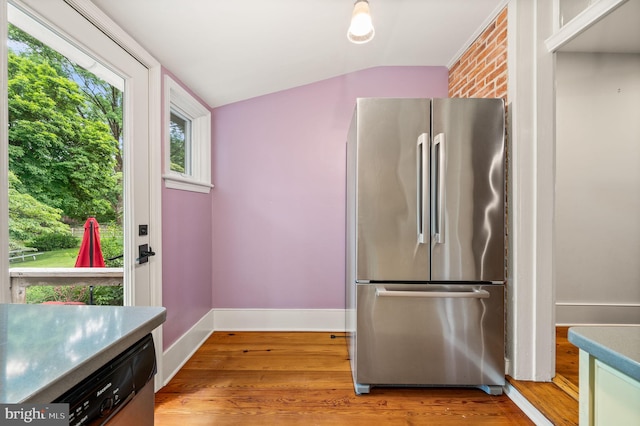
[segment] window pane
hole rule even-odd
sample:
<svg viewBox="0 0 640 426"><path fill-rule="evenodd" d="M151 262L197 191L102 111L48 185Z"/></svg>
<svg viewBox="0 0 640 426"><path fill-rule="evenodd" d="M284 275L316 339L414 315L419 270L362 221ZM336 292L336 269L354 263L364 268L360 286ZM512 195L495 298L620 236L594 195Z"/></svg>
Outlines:
<svg viewBox="0 0 640 426"><path fill-rule="evenodd" d="M170 170L191 176L191 157L190 153L191 149L191 121L185 118L171 109L170 116Z"/></svg>
<svg viewBox="0 0 640 426"><path fill-rule="evenodd" d="M9 6L8 17L15 23L8 26L8 71L7 75L9 179L9 268L45 268L51 271L43 271L44 280L54 285L58 267L89 266L94 262L114 268L122 268L124 212L123 179L123 157L124 153L123 118L124 80L107 67L21 10ZM123 305L123 286L97 286L89 288L71 276L68 282L54 286L30 286L13 303L75 302L103 305ZM84 230L83 225L89 216L96 218L101 227L93 233L93 257L82 257L79 250Z"/></svg>

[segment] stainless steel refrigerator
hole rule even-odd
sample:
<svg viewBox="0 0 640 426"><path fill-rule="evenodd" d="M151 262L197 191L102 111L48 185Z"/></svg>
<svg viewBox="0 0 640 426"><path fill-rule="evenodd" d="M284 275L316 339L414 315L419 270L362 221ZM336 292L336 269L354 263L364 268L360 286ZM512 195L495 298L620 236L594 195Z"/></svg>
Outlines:
<svg viewBox="0 0 640 426"><path fill-rule="evenodd" d="M505 103L500 99L412 99L360 98L357 103L347 141L347 327L351 367L356 394L369 393L371 386L478 386L490 394L500 394L505 381L504 360L505 198Z"/></svg>

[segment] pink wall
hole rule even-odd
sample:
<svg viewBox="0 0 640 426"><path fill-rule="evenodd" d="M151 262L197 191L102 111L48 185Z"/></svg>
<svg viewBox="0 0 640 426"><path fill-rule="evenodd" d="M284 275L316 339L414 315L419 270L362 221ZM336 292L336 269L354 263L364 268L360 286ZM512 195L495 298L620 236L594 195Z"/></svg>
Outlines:
<svg viewBox="0 0 640 426"><path fill-rule="evenodd" d="M220 107L213 110L213 235L213 307L218 308L257 308L344 309L345 241L345 139L357 97L447 97L448 71L446 67L378 67L341 76L296 88Z"/></svg>
<svg viewBox="0 0 640 426"><path fill-rule="evenodd" d="M167 348L211 310L212 274L211 260L212 256L211 238L212 230L212 193L206 194L169 189L162 185L162 244L163 304L167 309L167 318L163 328L163 347ZM167 71L163 69L163 76L169 74L177 83L181 82ZM163 129L168 129L168 124L163 122Z"/></svg>

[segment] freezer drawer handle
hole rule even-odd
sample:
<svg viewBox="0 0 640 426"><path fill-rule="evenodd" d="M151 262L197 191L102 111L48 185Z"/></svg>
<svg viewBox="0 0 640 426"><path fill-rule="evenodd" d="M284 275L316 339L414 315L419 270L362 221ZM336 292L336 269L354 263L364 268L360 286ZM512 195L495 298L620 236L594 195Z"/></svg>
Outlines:
<svg viewBox="0 0 640 426"><path fill-rule="evenodd" d="M482 299L491 297L490 296L489 292L485 290L477 290L461 292L453 291L455 292L441 291L395 291L382 288L376 288L376 296L381 297L404 297L427 298L478 298Z"/></svg>

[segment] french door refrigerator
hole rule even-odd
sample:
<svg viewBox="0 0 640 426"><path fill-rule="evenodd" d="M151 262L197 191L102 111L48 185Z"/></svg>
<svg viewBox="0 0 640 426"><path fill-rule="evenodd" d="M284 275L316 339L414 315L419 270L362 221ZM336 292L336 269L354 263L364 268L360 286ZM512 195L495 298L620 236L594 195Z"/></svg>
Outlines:
<svg viewBox="0 0 640 426"><path fill-rule="evenodd" d="M347 327L351 367L356 394L369 393L372 386L472 386L499 395L505 382L504 353L505 204L505 103L500 99L417 99L359 98L357 102L347 141Z"/></svg>

